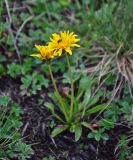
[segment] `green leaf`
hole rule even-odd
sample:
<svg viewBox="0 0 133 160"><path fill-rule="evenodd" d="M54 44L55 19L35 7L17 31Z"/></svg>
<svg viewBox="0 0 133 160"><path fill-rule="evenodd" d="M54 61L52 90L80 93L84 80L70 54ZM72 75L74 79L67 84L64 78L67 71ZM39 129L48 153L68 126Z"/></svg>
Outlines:
<svg viewBox="0 0 133 160"><path fill-rule="evenodd" d="M23 84L25 87L26 88L27 88L31 85L32 81L32 79L31 75L26 75L25 77L21 78L21 80Z"/></svg>
<svg viewBox="0 0 133 160"><path fill-rule="evenodd" d="M95 96L94 94L94 97L91 98L89 102L89 106L91 106L95 104L99 101L99 98L104 94L102 92L98 92Z"/></svg>
<svg viewBox="0 0 133 160"><path fill-rule="evenodd" d="M50 110L53 115L54 113L54 105L51 103L46 102L44 105Z"/></svg>
<svg viewBox="0 0 133 160"><path fill-rule="evenodd" d="M19 116L22 112L23 114L23 112L19 105L18 104L14 104L12 107L12 113L13 113L17 116Z"/></svg>
<svg viewBox="0 0 133 160"><path fill-rule="evenodd" d="M62 102L68 116L70 113L70 105L68 104L68 100L67 100L62 97Z"/></svg>
<svg viewBox="0 0 133 160"><path fill-rule="evenodd" d="M92 125L87 122L81 122L81 124L85 127L89 128L89 129L93 130L91 126Z"/></svg>
<svg viewBox="0 0 133 160"><path fill-rule="evenodd" d="M108 120L105 119L102 119L100 122L100 126L102 126L107 129L109 129L114 128L114 124L115 125L113 121L110 119L111 120L106 119Z"/></svg>
<svg viewBox="0 0 133 160"><path fill-rule="evenodd" d="M0 65L0 74L2 74L6 71L5 67L1 64Z"/></svg>
<svg viewBox="0 0 133 160"><path fill-rule="evenodd" d="M61 102L60 103L58 106L60 110L63 114L65 116L66 122L68 120L69 116L69 108L70 108L66 100L62 97L61 97L59 93L55 92L55 96L58 101L55 102L57 103Z"/></svg>
<svg viewBox="0 0 133 160"><path fill-rule="evenodd" d="M10 97L6 96L1 96L0 99L0 106L7 106L9 102L11 99Z"/></svg>
<svg viewBox="0 0 133 160"><path fill-rule="evenodd" d="M80 104L84 107L89 103L91 95L91 89L90 88L88 89L87 90L84 95L83 100L84 101Z"/></svg>
<svg viewBox="0 0 133 160"><path fill-rule="evenodd" d="M59 95L60 94L55 91L54 93L55 97L53 97L55 101L56 105L58 102L59 104L58 106L60 110L64 115L63 109L60 103L59 103L61 98L62 101L62 97Z"/></svg>
<svg viewBox="0 0 133 160"><path fill-rule="evenodd" d="M80 90L85 90L89 88L90 89L92 85L92 83L93 85L95 81L96 80L91 78L93 77L85 76L80 79L80 83L79 86Z"/></svg>
<svg viewBox="0 0 133 160"><path fill-rule="evenodd" d="M76 114L75 113L79 112L80 107L76 98L74 96L73 100L74 106L74 113L72 114Z"/></svg>
<svg viewBox="0 0 133 160"><path fill-rule="evenodd" d="M90 138L94 138L94 133L92 132L90 133L89 133L87 137Z"/></svg>
<svg viewBox="0 0 133 160"><path fill-rule="evenodd" d="M55 113L54 109L54 105L51 103L46 102L44 105L49 109L55 118L56 118L63 123L64 123L63 119L58 115Z"/></svg>
<svg viewBox="0 0 133 160"><path fill-rule="evenodd" d="M107 104L102 104L98 105L92 108L87 110L85 113L85 115L89 115L103 110L110 108L112 106L108 106Z"/></svg>
<svg viewBox="0 0 133 160"><path fill-rule="evenodd" d="M59 3L63 6L68 6L70 2L67 0L59 0Z"/></svg>
<svg viewBox="0 0 133 160"><path fill-rule="evenodd" d="M76 124L78 125L75 125L75 141L78 141L80 138L82 134L82 126L80 124Z"/></svg>
<svg viewBox="0 0 133 160"><path fill-rule="evenodd" d="M98 132L97 132L94 137L96 137L94 138L98 141L100 141L101 137L101 134Z"/></svg>
<svg viewBox="0 0 133 160"><path fill-rule="evenodd" d="M10 63L12 64L7 65L8 70L7 71L7 75L8 73L11 77L15 77L21 74L21 65L14 63Z"/></svg>
<svg viewBox="0 0 133 160"><path fill-rule="evenodd" d="M102 139L106 141L109 140L109 135L105 133L104 133L102 137Z"/></svg>
<svg viewBox="0 0 133 160"><path fill-rule="evenodd" d="M57 128L56 126L52 132L52 135L50 136L54 137L65 131L68 127L68 125L58 125Z"/></svg>

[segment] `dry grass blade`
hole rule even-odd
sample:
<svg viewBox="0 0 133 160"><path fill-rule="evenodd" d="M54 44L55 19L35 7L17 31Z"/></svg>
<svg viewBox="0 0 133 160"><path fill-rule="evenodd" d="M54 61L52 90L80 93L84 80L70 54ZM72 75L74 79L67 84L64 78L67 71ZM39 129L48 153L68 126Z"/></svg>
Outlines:
<svg viewBox="0 0 133 160"><path fill-rule="evenodd" d="M125 78L127 81L132 83L133 85L133 61L131 56L133 55L127 54L128 55L125 54L124 56L118 59L116 59L116 62L119 73L121 73L122 76L125 77Z"/></svg>
<svg viewBox="0 0 133 160"><path fill-rule="evenodd" d="M103 58L101 62L100 70L99 77L98 76L99 82L101 78L105 75L107 74L105 73L108 73L110 71L111 67L111 65L110 65L112 62L114 58L114 56L107 56L103 57Z"/></svg>
<svg viewBox="0 0 133 160"><path fill-rule="evenodd" d="M15 49L18 56L19 61L21 64L21 58L18 48L16 44L16 42L13 32L12 27L11 29L12 20L9 7L8 0L5 0L6 7L8 15L8 17L7 21L9 25L8 27L9 33L11 33L12 38L14 46Z"/></svg>

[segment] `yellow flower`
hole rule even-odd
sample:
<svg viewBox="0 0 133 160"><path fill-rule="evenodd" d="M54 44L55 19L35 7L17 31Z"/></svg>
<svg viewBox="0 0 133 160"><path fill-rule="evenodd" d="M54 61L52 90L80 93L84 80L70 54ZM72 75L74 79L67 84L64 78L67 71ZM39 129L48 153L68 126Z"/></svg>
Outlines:
<svg viewBox="0 0 133 160"><path fill-rule="evenodd" d="M75 35L74 32L64 31L65 32L61 32L58 34L56 33L52 34L52 38L50 38L51 42L48 43L51 49L55 51L53 52L58 56L60 56L64 50L65 51L68 52L71 56L72 54L72 47L79 47L81 46L76 43L81 40L78 38L77 37L76 33Z"/></svg>
<svg viewBox="0 0 133 160"><path fill-rule="evenodd" d="M52 49L48 46L36 45L35 44L36 49L40 52L38 53L30 55L34 57L39 57L37 58L44 60L42 59L46 59L47 60L55 57L55 55L53 51L54 50L50 50Z"/></svg>

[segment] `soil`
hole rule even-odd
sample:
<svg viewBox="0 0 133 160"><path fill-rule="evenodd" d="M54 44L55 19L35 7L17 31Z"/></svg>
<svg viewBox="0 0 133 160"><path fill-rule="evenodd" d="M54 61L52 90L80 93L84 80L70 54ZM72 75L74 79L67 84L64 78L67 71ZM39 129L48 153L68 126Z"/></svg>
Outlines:
<svg viewBox="0 0 133 160"><path fill-rule="evenodd" d="M105 143L101 141L97 143L94 139L92 140L87 139L86 136L88 132L84 131L84 135L82 137L80 141L76 142L74 140L73 135L67 132L53 139L50 137L51 129L48 125L48 121L52 119L52 118L48 110L42 106L39 106L36 101L39 95L30 97L25 96L21 96L19 88L21 83L19 78L15 79L9 78L11 77L2 76L0 79L0 95L7 94L5 95L10 95L15 102L19 103L22 107L24 111L23 116L22 114L23 120L23 126L21 129L21 133L26 143L31 144L34 151L34 155L29 159L32 160L42 160L42 158L46 156L51 155L55 156L57 160L112 160L116 160L114 150L115 152L115 148L118 141L118 135L124 133L128 132L127 128L123 126L118 126L111 130L109 134L110 136L110 140ZM46 96L43 92L39 94L45 98L46 98Z"/></svg>

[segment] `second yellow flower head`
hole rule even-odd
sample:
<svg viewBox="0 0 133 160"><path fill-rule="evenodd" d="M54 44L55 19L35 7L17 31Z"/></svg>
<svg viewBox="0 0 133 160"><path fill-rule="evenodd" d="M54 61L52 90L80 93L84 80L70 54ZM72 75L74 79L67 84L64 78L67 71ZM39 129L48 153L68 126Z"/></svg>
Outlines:
<svg viewBox="0 0 133 160"><path fill-rule="evenodd" d="M42 60L45 60L43 59L48 60L55 57L56 56L53 51L49 46L35 45L36 49L40 52L38 53L30 55L38 58Z"/></svg>

